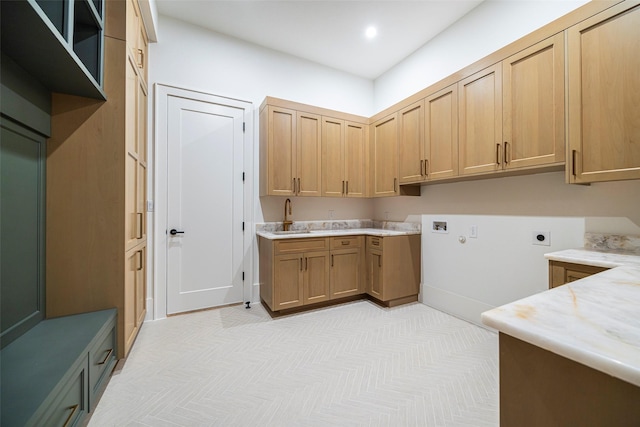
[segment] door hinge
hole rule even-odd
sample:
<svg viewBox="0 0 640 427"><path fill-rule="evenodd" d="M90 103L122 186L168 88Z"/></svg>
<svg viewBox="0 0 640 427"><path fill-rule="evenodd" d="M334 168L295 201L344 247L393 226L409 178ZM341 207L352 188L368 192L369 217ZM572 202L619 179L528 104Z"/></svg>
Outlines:
<svg viewBox="0 0 640 427"><path fill-rule="evenodd" d="M244 282L245 278L245 273L243 270L242 275L242 279Z"/></svg>
<svg viewBox="0 0 640 427"><path fill-rule="evenodd" d="M242 231L246 230L245 229L245 222L242 222Z"/></svg>
<svg viewBox="0 0 640 427"><path fill-rule="evenodd" d="M243 172L242 175L242 180L244 183L245 179L245 172Z"/></svg>
<svg viewBox="0 0 640 427"><path fill-rule="evenodd" d="M243 134L246 130L246 124L247 123L243 122Z"/></svg>

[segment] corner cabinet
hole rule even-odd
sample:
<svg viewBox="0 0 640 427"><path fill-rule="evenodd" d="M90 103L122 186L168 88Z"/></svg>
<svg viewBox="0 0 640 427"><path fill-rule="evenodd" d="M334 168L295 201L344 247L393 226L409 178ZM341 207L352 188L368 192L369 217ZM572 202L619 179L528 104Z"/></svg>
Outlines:
<svg viewBox="0 0 640 427"><path fill-rule="evenodd" d="M370 134L371 176L370 180L371 184L371 191L370 196L375 197L394 196L399 194L398 171L398 164L397 160L398 152L398 113L393 113L376 121L370 125Z"/></svg>
<svg viewBox="0 0 640 427"><path fill-rule="evenodd" d="M143 27L135 1L106 2L105 79L106 102L54 93L52 100L52 135L47 145L46 309L48 318L117 307L117 358L126 357L145 317L146 295L146 237L147 109L146 62L141 63L137 44ZM122 24L135 18L139 26Z"/></svg>
<svg viewBox="0 0 640 427"><path fill-rule="evenodd" d="M585 183L616 180L640 179L640 95L640 19L640 1L625 1L568 29L569 132L569 166L567 170L567 178L570 183Z"/></svg>
<svg viewBox="0 0 640 427"><path fill-rule="evenodd" d="M420 235L387 236L386 237L366 236L366 253L367 283L366 292L375 299L387 306L393 306L417 300L420 288L421 272L421 248Z"/></svg>

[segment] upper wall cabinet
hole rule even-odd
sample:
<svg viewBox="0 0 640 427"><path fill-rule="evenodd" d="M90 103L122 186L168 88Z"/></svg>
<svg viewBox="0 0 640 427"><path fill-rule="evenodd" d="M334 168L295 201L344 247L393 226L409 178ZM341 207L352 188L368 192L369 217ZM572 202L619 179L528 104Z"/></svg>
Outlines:
<svg viewBox="0 0 640 427"><path fill-rule="evenodd" d="M364 197L366 185L364 181L367 168L366 160L367 119L362 117L275 98L267 97L260 107L260 195L299 196Z"/></svg>
<svg viewBox="0 0 640 427"><path fill-rule="evenodd" d="M366 125L328 117L322 117L322 196L329 197L365 197L366 150L366 145L368 128Z"/></svg>
<svg viewBox="0 0 640 427"><path fill-rule="evenodd" d="M375 122L371 126L371 142L370 146L371 158L371 192L370 196L374 197L387 196L394 196L399 194L397 154L398 156L398 113L394 113Z"/></svg>
<svg viewBox="0 0 640 427"><path fill-rule="evenodd" d="M584 183L615 180L640 179L640 1L627 1L605 11L568 29L569 122L569 132L570 166L567 170L570 183Z"/></svg>
<svg viewBox="0 0 640 427"><path fill-rule="evenodd" d="M261 183L261 195L304 196L320 196L321 190L321 117L317 115L304 113L289 109L272 106L267 106L261 113L260 117Z"/></svg>
<svg viewBox="0 0 640 427"><path fill-rule="evenodd" d="M503 160L502 164L504 169L515 169L564 163L565 157L565 95L564 75L565 53L563 32L534 45L510 57L502 62L503 94Z"/></svg>
<svg viewBox="0 0 640 427"><path fill-rule="evenodd" d="M104 5L103 0L23 0L23 1L1 1L2 52L10 57L51 91L99 99L105 99L103 88L103 36L104 21L103 17Z"/></svg>
<svg viewBox="0 0 640 427"><path fill-rule="evenodd" d="M527 48L497 64L459 82L460 100L460 175L477 174L517 169L562 165L565 159L564 56L564 35L561 33Z"/></svg>
<svg viewBox="0 0 640 427"><path fill-rule="evenodd" d="M457 85L453 84L432 94L423 100L411 105L400 111L400 140L398 149L399 179L401 184L421 183L458 176L458 98Z"/></svg>
<svg viewBox="0 0 640 427"><path fill-rule="evenodd" d="M502 158L502 68L499 63L466 78L458 83L459 100L459 170L461 175L495 172L501 168Z"/></svg>

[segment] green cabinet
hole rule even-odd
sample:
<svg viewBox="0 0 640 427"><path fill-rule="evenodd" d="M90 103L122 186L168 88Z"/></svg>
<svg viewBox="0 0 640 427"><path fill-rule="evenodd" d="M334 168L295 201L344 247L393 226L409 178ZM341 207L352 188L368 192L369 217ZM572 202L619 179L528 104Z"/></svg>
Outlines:
<svg viewBox="0 0 640 427"><path fill-rule="evenodd" d="M97 399L107 383L109 376L116 364L116 309L95 312L44 320L1 351L1 371L2 385L0 426L65 426L81 425L86 416L95 409Z"/></svg>
<svg viewBox="0 0 640 427"><path fill-rule="evenodd" d="M0 1L2 53L10 57L51 91L105 100L103 81L104 0L22 0L22 1Z"/></svg>

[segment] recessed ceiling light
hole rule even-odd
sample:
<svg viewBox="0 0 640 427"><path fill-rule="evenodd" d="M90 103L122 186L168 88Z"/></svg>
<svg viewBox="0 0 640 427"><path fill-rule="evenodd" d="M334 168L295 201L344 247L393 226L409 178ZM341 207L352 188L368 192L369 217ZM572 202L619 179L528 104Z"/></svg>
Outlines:
<svg viewBox="0 0 640 427"><path fill-rule="evenodd" d="M377 30L374 26L370 26L366 29L365 33L366 37L370 39L374 38L377 34Z"/></svg>

